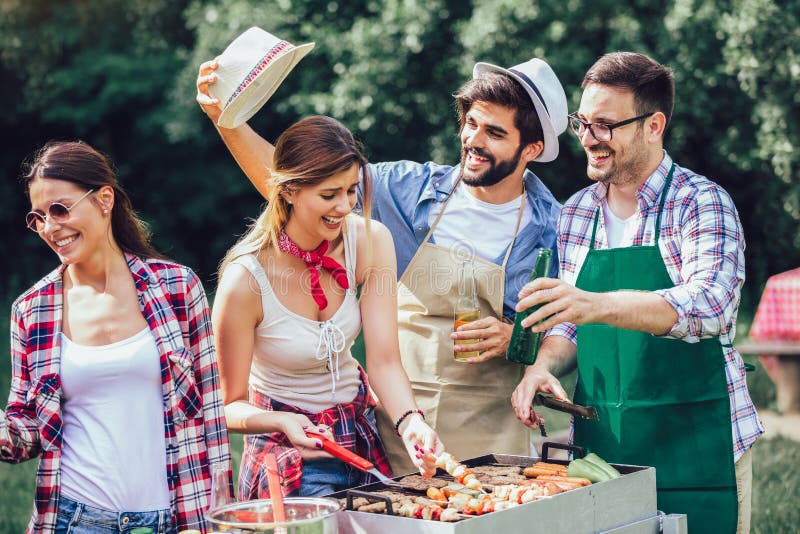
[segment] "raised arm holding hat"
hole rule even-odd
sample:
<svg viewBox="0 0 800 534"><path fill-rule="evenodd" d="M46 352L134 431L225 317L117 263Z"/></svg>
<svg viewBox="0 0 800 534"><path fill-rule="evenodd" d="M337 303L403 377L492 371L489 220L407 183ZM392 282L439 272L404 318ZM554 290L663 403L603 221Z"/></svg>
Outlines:
<svg viewBox="0 0 800 534"><path fill-rule="evenodd" d="M560 279L536 280L520 291L519 311L537 304L545 304L524 321L525 327L544 319L534 330L547 332L535 364L529 367L512 400L519 419L533 427L538 419L530 405L537 390L566 396L557 378L578 366L575 403L595 406L600 419L574 421L574 441L612 462L656 466L659 509L669 513L687 513L690 532L745 532L749 529L751 470L749 448L763 431L747 390L743 360L732 345L744 273L744 238L736 209L728 193L708 179L676 164L663 148L663 135L673 110L674 84L671 71L643 54L623 52L603 56L586 72L579 111L571 115L571 127L588 155L587 175L596 183L580 191L565 203L559 222Z"/></svg>
<svg viewBox="0 0 800 534"><path fill-rule="evenodd" d="M566 95L551 68L543 60L533 59L509 69L478 63L472 77L456 94L460 123L461 161L459 166L404 161L369 165L373 179L372 216L388 227L395 241L399 278L398 316L401 357L419 405L428 422L457 457L467 458L493 451L516 454L529 453L529 433L517 423L507 402L521 375L523 368L504 359L509 340L518 292L527 279L539 248L555 246L555 228L560 206L542 182L526 166L531 161L550 162L558 155L558 135L567 128ZM273 147L245 125L234 129L217 128L221 136L255 187L267 197L270 187L266 179L272 167ZM453 307L457 295L456 274L464 257L474 260L482 318L453 331ZM218 101L207 94L215 79L216 62L202 64L198 78L198 102L213 121L219 115ZM379 423L395 472L411 470L400 443L391 439L393 420L379 413ZM453 360L455 338L479 340L465 349L481 353L467 365Z"/></svg>
<svg viewBox="0 0 800 534"><path fill-rule="evenodd" d="M380 395L408 462L426 476L434 474L435 455L444 450L435 432L425 423L400 360L396 329L396 262L392 237L384 226L351 213L357 200L356 188L370 189L371 178L364 155L351 132L332 117L314 116L301 120L285 130L270 151L270 192L265 209L222 261L212 319L216 341L226 419L229 430L247 435L239 479L239 498L247 499L265 498L271 490L263 461L266 454L276 455L284 495L315 496L374 481L370 472L362 474L324 451L322 436L369 460L382 475L391 475L383 444L376 430L372 389ZM351 352L353 341L361 331L370 348L366 359L371 369L369 381ZM282 45L268 38L250 60L260 63ZM261 104L263 94L242 92L236 97L242 109ZM221 125L229 105L215 113L215 122ZM243 69L240 74L249 80L251 70ZM367 201L363 211L368 215L371 207ZM217 72L224 67L220 56Z"/></svg>

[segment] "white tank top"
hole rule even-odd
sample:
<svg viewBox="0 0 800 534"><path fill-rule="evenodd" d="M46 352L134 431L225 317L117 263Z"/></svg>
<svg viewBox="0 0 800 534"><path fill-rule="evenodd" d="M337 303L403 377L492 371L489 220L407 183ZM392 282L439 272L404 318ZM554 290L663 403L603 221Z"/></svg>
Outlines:
<svg viewBox="0 0 800 534"><path fill-rule="evenodd" d="M252 362L249 380L251 386L273 399L316 413L338 404L349 403L356 397L360 383L358 363L351 355L350 349L361 328L361 317L355 282L356 237L355 224L345 224L344 239L345 267L350 285L340 306L328 321L319 321L300 316L285 307L276 296L265 272L254 255L244 255L231 262L245 267L253 276L260 287L263 319L256 327Z"/></svg>
<svg viewBox="0 0 800 534"><path fill-rule="evenodd" d="M61 365L60 374L65 401L62 408L63 440L61 463L61 491L68 498L110 511L148 511L170 508L166 463L166 447L164 435L164 410L160 358L155 340L148 327L134 336L109 345L87 346L74 343L61 333Z"/></svg>

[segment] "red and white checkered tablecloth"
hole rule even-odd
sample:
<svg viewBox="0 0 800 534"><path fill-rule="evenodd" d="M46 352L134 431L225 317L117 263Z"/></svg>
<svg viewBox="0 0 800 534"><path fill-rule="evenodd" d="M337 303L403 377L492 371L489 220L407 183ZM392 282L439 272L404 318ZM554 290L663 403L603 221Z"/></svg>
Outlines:
<svg viewBox="0 0 800 534"><path fill-rule="evenodd" d="M769 277L750 330L750 337L756 341L781 341L800 340L800 268L792 270Z"/></svg>
<svg viewBox="0 0 800 534"><path fill-rule="evenodd" d="M765 347L774 343L786 345L800 343L800 268L792 270L769 277L751 327L749 336L756 344L763 343ZM779 371L779 353L761 354L761 362L771 379L775 382ZM787 351L783 352L796 354L796 350Z"/></svg>

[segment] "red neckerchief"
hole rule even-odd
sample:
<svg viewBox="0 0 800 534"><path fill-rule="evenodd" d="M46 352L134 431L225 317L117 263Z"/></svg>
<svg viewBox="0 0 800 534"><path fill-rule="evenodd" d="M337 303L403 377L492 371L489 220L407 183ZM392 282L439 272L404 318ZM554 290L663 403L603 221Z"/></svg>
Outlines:
<svg viewBox="0 0 800 534"><path fill-rule="evenodd" d="M328 248L330 242L325 239L315 250L309 251L301 249L282 229L278 242L278 247L283 252L298 257L305 262L310 275L311 295L321 311L327 307L328 302L319 281L319 271L320 267L329 271L336 282L343 288L349 288L346 270L332 258L324 255Z"/></svg>

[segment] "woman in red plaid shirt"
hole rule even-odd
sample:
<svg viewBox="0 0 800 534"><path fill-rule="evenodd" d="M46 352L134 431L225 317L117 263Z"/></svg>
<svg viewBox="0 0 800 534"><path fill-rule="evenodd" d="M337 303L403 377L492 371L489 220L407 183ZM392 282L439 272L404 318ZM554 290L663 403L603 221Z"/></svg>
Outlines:
<svg viewBox="0 0 800 534"><path fill-rule="evenodd" d="M12 380L8 408L0 413L0 460L16 463L40 456L33 514L28 532L119 533L140 526L162 533L191 528L205 530L203 515L209 505L211 468L222 468L230 476L230 460L207 301L199 279L190 269L165 260L152 248L144 223L138 219L106 158L84 142L49 143L37 155L24 179L32 208L25 222L57 255L62 264L17 299L13 305L11 321Z"/></svg>
<svg viewBox="0 0 800 534"><path fill-rule="evenodd" d="M271 176L274 187L265 210L222 262L213 315L228 428L247 435L239 482L239 499L263 498L269 495L264 457L268 451L277 455L283 494L320 495L372 481L371 477L323 453L318 435L332 440L373 462L383 474L392 474L375 426L372 400L364 372L349 351L363 325L370 380L387 410L397 422L395 429L402 437L411 458L423 474L434 474L434 454L443 450L437 436L425 422L416 405L408 379L400 360L397 334L396 265L392 236L382 224L369 221L369 188L365 188L365 217L352 215L360 173L369 184L366 161L350 131L330 117L312 117L296 123L282 134L273 150Z"/></svg>

